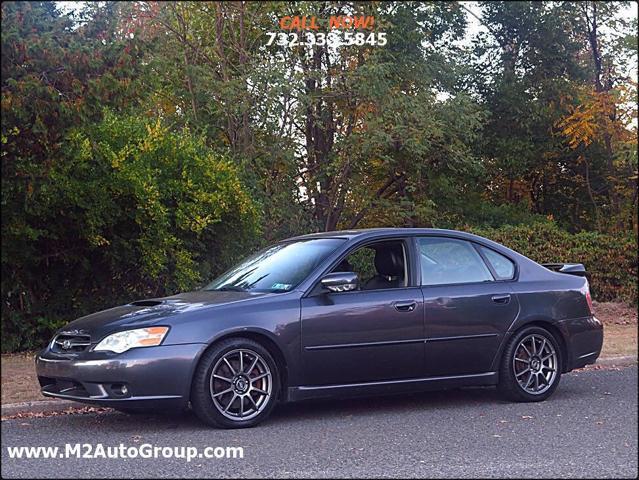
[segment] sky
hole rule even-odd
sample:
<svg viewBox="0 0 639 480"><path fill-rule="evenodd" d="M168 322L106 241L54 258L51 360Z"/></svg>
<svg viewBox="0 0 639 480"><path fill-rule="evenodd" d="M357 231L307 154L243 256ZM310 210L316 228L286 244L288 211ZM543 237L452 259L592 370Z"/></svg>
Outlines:
<svg viewBox="0 0 639 480"><path fill-rule="evenodd" d="M478 20L471 15L467 15L468 21L468 28L466 34L468 38L472 38L477 32L485 29ZM622 10L621 16L627 18L634 18L636 22L638 14L638 5L636 1L633 1ZM57 3L64 11L71 11L81 9L84 2L80 1L58 1ZM481 9L477 1L461 1L460 3L477 15L481 17Z"/></svg>
<svg viewBox="0 0 639 480"><path fill-rule="evenodd" d="M466 37L462 43L469 44L478 32L487 30L478 19L469 14L466 14L468 24L466 32ZM633 19L637 22L639 4L634 0L624 7L620 13L620 18ZM69 12L82 9L84 2L80 1L59 1L55 3L63 10ZM466 8L471 11L479 17L481 17L481 8L478 2L472 1L461 1L460 3ZM634 81L637 81L637 66L633 65L629 75Z"/></svg>
<svg viewBox="0 0 639 480"><path fill-rule="evenodd" d="M469 14L466 14L468 25L467 24L466 36L463 43L469 43L475 37L477 33L483 31L488 33L488 29L476 18ZM639 3L636 1L632 1L620 11L619 17L632 20L637 24L638 14L638 9ZM460 3L479 17L481 17L481 8L477 1L461 1ZM637 65L633 64L628 74L636 83L638 76Z"/></svg>

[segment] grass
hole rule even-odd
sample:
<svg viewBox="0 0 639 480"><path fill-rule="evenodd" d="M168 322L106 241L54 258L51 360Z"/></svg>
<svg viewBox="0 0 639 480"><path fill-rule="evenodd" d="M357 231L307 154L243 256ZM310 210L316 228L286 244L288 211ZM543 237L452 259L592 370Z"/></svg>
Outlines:
<svg viewBox="0 0 639 480"><path fill-rule="evenodd" d="M602 356L610 357L624 355L622 356L632 355L637 356L637 350L638 346L637 339L637 325L610 325L605 326L604 337L604 343L602 352Z"/></svg>
<svg viewBox="0 0 639 480"><path fill-rule="evenodd" d="M1 403L4 404L47 399L40 394L40 390L35 371L34 356L33 352L26 353L2 355L1 360Z"/></svg>

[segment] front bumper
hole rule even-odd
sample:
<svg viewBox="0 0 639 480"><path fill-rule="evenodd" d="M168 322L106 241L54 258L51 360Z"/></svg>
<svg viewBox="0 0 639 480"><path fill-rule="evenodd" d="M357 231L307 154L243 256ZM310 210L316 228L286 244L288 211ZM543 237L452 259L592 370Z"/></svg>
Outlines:
<svg viewBox="0 0 639 480"><path fill-rule="evenodd" d="M143 348L136 348L120 354L108 352L85 352L74 357L69 357L56 354L46 349L36 357L36 371L43 395L50 397L61 398L98 405L125 408L144 408L151 407L182 408L188 403L192 375L199 356L206 347L206 344L182 344Z"/></svg>

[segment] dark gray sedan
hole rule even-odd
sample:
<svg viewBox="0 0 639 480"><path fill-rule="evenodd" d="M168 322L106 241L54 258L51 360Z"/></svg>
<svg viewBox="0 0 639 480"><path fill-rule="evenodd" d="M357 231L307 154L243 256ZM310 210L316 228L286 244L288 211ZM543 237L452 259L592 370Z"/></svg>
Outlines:
<svg viewBox="0 0 639 480"><path fill-rule="evenodd" d="M548 398L557 387L562 373L595 362L602 349L603 325L594 317L585 270L581 264L554 264L543 266L493 241L458 231L427 229L373 229L315 234L284 240L251 256L201 290L162 298L142 300L79 318L61 329L36 359L38 378L44 395L111 407L132 413L151 408L183 408L189 405L206 424L230 428L253 426L268 416L277 402L346 395L363 395L475 385L497 385L507 399L518 401L539 401Z"/></svg>

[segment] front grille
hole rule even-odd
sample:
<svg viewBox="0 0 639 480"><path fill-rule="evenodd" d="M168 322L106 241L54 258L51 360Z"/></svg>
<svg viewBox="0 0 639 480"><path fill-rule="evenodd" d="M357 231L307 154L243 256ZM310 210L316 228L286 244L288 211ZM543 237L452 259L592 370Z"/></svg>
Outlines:
<svg viewBox="0 0 639 480"><path fill-rule="evenodd" d="M65 354L80 353L86 351L90 346L90 335L72 334L62 333L57 335L52 343L51 348L53 352Z"/></svg>

